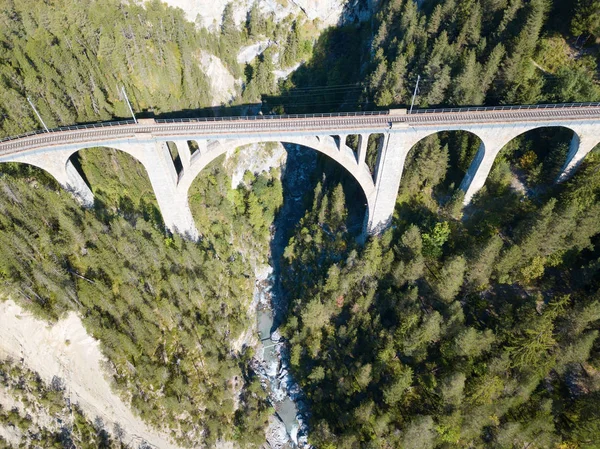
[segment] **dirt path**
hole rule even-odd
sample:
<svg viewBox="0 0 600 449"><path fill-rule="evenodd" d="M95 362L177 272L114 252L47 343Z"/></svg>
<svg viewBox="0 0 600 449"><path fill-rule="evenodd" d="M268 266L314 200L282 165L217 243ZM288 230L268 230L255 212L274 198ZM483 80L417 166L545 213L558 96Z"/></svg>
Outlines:
<svg viewBox="0 0 600 449"><path fill-rule="evenodd" d="M127 432L122 440L135 447L143 441L162 449L179 448L168 441L167 437L152 429L132 413L129 407L112 391L101 366L105 359L100 350L98 341L88 335L78 316L74 312L52 326L34 317L11 300L0 302L0 358L11 357L17 361L22 360L27 367L37 372L45 381L50 382L55 375L63 379L73 402L77 402L88 417L92 420L100 416L111 433L116 422Z"/></svg>

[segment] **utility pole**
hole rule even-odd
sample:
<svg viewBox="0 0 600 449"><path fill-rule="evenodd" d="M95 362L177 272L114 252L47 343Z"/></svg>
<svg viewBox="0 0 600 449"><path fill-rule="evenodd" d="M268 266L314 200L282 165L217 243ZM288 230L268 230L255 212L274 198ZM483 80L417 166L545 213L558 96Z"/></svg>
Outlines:
<svg viewBox="0 0 600 449"><path fill-rule="evenodd" d="M49 130L45 123L44 122L41 116L30 99L31 98L27 97L27 100L32 108L38 119L41 123L45 129L46 132L49 132Z"/></svg>
<svg viewBox="0 0 600 449"><path fill-rule="evenodd" d="M418 92L418 88L420 79L420 75L418 75L417 81L412 99L411 105L410 109L409 114L412 113L413 108L416 96Z"/></svg>
<svg viewBox="0 0 600 449"><path fill-rule="evenodd" d="M121 89L128 106L133 119L136 124L138 123L136 118L129 100L126 92L124 88L124 86L123 85Z"/></svg>

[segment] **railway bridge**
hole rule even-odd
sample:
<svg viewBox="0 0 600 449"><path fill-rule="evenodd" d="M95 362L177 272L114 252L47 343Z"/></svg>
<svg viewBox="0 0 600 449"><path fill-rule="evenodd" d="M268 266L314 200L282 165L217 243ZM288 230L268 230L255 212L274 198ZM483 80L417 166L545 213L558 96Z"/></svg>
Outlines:
<svg viewBox="0 0 600 449"><path fill-rule="evenodd" d="M271 141L302 145L327 155L345 168L359 182L367 200L367 215L365 219L365 232L376 233L385 228L391 220L407 154L416 143L428 136L443 131L466 131L478 136L482 143L460 186L465 192L464 203L468 203L484 183L500 150L514 138L530 130L547 127L565 127L573 131L573 138L558 181L568 178L587 154L600 142L600 103L514 106L416 110L411 113L401 110L378 112L182 119L133 120L62 127L48 131L39 131L0 140L0 162L16 162L30 164L46 171L85 205L93 205L93 194L69 158L79 150L92 147L107 147L125 151L144 165L153 188L165 223L169 229L195 239L199 236L188 203L188 191L195 177L214 159L232 149L246 144ZM380 134L377 162L373 174L365 162L368 138L373 134ZM182 164L177 170L168 145L175 146ZM358 147L355 151L346 144L348 135L358 135Z"/></svg>

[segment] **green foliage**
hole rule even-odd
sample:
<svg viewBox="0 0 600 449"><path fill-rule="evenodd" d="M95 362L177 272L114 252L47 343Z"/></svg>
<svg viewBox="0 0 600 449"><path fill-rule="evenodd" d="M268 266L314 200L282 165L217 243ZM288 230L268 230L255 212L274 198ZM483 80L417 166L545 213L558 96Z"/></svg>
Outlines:
<svg viewBox="0 0 600 449"><path fill-rule="evenodd" d="M433 447L436 435L434 428L434 423L431 416L418 416L405 430L402 440L402 447L406 449L418 449L426 447Z"/></svg>
<svg viewBox="0 0 600 449"><path fill-rule="evenodd" d="M580 36L584 34L598 36L600 35L600 2L597 0L575 0L574 14L571 23L571 32L576 36Z"/></svg>
<svg viewBox="0 0 600 449"><path fill-rule="evenodd" d="M553 159L542 159L539 142L557 145L553 137L540 136L518 141L491 173L490 184L460 222L445 215L444 186L419 194L419 183L402 185L392 228L382 236L370 238L362 249L343 244L349 236L335 232L343 215L334 213L332 187L318 185L312 206L297 227L286 249L282 274L284 287L292 298L284 334L290 340L292 368L311 404L311 442L320 447L539 447L590 447L598 419L584 417L588 399L598 392L598 302L597 261L600 256L595 245L600 234L600 184L596 175L600 161L593 153L572 180L539 196L537 202L524 200L506 185L512 181L508 161L532 153L531 164L540 166L539 177L551 176ZM432 150L439 151L441 141L448 141L449 164L467 160L474 142L462 136L442 136ZM416 157L406 170L425 170L429 161ZM439 171L435 179L452 177L450 169Z"/></svg>
<svg viewBox="0 0 600 449"><path fill-rule="evenodd" d="M337 229L328 219L331 200L320 191L311 211L304 218L285 251L285 286L295 299L286 331L292 342L292 361L298 377L311 400L313 442L320 447L507 447L554 447L559 434L572 443L569 427L554 428L553 420L565 418L559 409L566 396L544 387L540 380L552 368L566 377L577 361L594 357L596 339L585 316L596 322L595 304L570 275L578 256L598 234L597 181L591 174L598 166L587 166L553 205L541 196L541 208L509 187L514 176L510 165L528 153L534 158L521 168L529 184L554 181L566 148L557 136L519 139L513 156L499 158L474 211L466 212L463 224L456 221L462 201L456 188L481 143L471 135L447 134L426 139L407 155L393 231L382 239L377 252L382 256L374 279L371 264L363 260L368 251L350 251L333 235L322 234L321 229ZM370 60L365 97L380 106L409 103L417 73L422 76L417 105L584 101L600 98L595 78L595 64L585 58L574 59L569 37L558 36L548 27L549 1L500 0L428 2L419 9L412 1L384 1L375 22L372 44L361 61ZM347 83L359 62L340 53L337 35L327 35L330 53L316 47L311 81L307 72L298 74L294 81L315 84ZM586 306L548 306L556 289L572 289ZM371 367L369 388L359 396L354 382L367 366ZM369 138L367 164L373 173L377 154L375 138ZM342 76L337 69L346 62L349 66ZM348 38L345 47L361 48ZM558 380L564 388L568 377Z"/></svg>
<svg viewBox="0 0 600 449"><path fill-rule="evenodd" d="M548 39L543 30L556 34L563 31L565 21L571 20L570 29L575 37L582 36L581 43L592 35L598 37L600 17L598 0L578 0L571 3L557 0L487 0L481 1L465 0L428 2L427 7L419 8L413 2L394 0L384 1L376 16L373 31L374 38L369 53L370 66L367 79L369 100L382 107L397 104L409 105L417 75L422 76L417 101L418 106L442 105L510 104L556 101L594 101L600 97L600 90L593 80L596 69L579 71L573 68L578 64L565 53L566 42L559 37ZM563 9L561 20L549 16L550 8L555 5ZM551 73L562 73L557 77L549 76L535 66L536 62ZM553 29L553 20L560 24L559 29ZM536 54L541 57L541 61L533 61Z"/></svg>
<svg viewBox="0 0 600 449"><path fill-rule="evenodd" d="M7 411L0 404L0 426L17 428L18 432L11 433L18 441L19 447L42 447L55 448L74 447L76 441L78 447L85 449L101 448L106 449L125 449L126 445L118 432L113 432L114 438L105 427L100 416L93 421L83 413L78 404L72 403L62 380L55 376L49 384L43 381L38 374L9 359L0 361L0 390L5 398L9 398L15 406ZM37 419L43 415L52 416L52 420Z"/></svg>
<svg viewBox="0 0 600 449"><path fill-rule="evenodd" d="M571 64L570 55L570 48L564 37L557 35L542 38L539 45L536 60L544 69L552 73L556 73L556 71Z"/></svg>
<svg viewBox="0 0 600 449"><path fill-rule="evenodd" d="M598 436L600 432L600 413L597 405L600 398L600 393L596 392L589 395L584 396L575 400L569 415L569 419L573 425L573 429L570 435L571 440L578 442L583 449L598 449Z"/></svg>
<svg viewBox="0 0 600 449"><path fill-rule="evenodd" d="M451 302L458 293L463 283L464 275L466 267L466 262L464 258L460 256L455 256L443 264L436 278L432 282L433 291L445 302Z"/></svg>
<svg viewBox="0 0 600 449"><path fill-rule="evenodd" d="M209 105L211 100L208 81L199 64L199 48L209 48L214 39L194 29L194 25L186 21L182 10L171 8L158 1L149 2L142 6L133 2L121 2L110 0L80 2L75 9L69 1L62 0L41 5L35 2L15 2L11 0L6 2L0 13L4 25L0 38L5 44L0 54L0 92L4 100L1 109L0 131L4 136L39 128L38 124L24 97L30 96L49 127L102 120L128 116L127 107L121 97L120 88L124 85L136 111L151 109L156 113L176 110L193 109Z"/></svg>
<svg viewBox="0 0 600 449"><path fill-rule="evenodd" d="M458 334L454 342L454 354L465 357L477 357L483 353L489 351L491 346L495 340L493 333L489 328L485 332L481 332L469 327Z"/></svg>
<svg viewBox="0 0 600 449"><path fill-rule="evenodd" d="M395 251L398 255L399 260L394 270L393 274L399 285L409 282L414 282L422 276L425 267L424 258L422 253L423 245L422 237L418 227L412 224L402 236L400 240L401 244L395 247Z"/></svg>
<svg viewBox="0 0 600 449"><path fill-rule="evenodd" d="M523 328L519 330L514 337L509 350L514 368L525 369L532 367L538 367L549 354L556 344L554 337L554 328L552 320L550 318L542 316L543 317L535 317L532 321L523 323Z"/></svg>
<svg viewBox="0 0 600 449"><path fill-rule="evenodd" d="M392 384L382 389L383 395L383 400L387 405L392 406L396 404L401 400L405 393L410 387L412 383L413 374L411 368L406 368L401 374L396 376Z"/></svg>
<svg viewBox="0 0 600 449"><path fill-rule="evenodd" d="M426 138L418 143L411 151L407 157L406 163L406 175L402 176L400 191L399 190L400 201L402 201L404 196L409 197L414 194L420 198L426 198L430 197L433 191L443 180L448 168L448 147L441 145L437 134Z"/></svg>
<svg viewBox="0 0 600 449"><path fill-rule="evenodd" d="M439 258L442 254L442 248L448 239L451 231L449 225L449 223L444 221L436 223L431 233L426 233L422 235L423 243L423 254L428 257L433 258Z"/></svg>
<svg viewBox="0 0 600 449"><path fill-rule="evenodd" d="M270 173L263 172L256 175L248 171L244 177L244 182L235 189L231 189L231 175L223 167L223 156L211 163L193 183L189 191L190 204L199 232L209 239L222 260L239 257L235 252L234 247L248 254L252 259L253 264L266 262L270 235L270 228L277 212L283 201L281 182L276 175L276 170L272 169Z"/></svg>
<svg viewBox="0 0 600 449"><path fill-rule="evenodd" d="M280 180L264 173L253 176L251 184L232 191L226 174L213 167L191 190L191 206L206 237L199 243L187 242L177 235L166 235L161 221L146 212L155 204L151 196L144 207L142 192L151 192L149 181L136 162L110 150L82 150L80 159L84 172L98 195L98 203L93 211L81 209L71 196L52 183L38 185L36 172L19 172L9 165L0 179L2 185L0 231L3 291L41 317L54 321L66 311L75 310L81 315L87 330L98 340L114 371L115 388L130 400L133 407L142 418L160 429L169 430L179 444L190 445L203 441L209 445L220 439L232 439L237 431L243 433L245 447L256 447L263 441L266 420L270 414L262 387L256 389L251 368L234 343L251 324L247 311L254 284L249 275L256 263L264 263L268 253L269 227L282 200ZM197 212L203 208L212 211L212 200L221 206L221 215L212 215L213 222L204 223L205 217ZM232 229L239 231L236 238L245 239L232 246L228 237ZM118 166L111 177L104 168ZM96 181L106 188L101 192L95 189ZM222 231L210 233L203 226ZM235 379L248 379L241 386Z"/></svg>
<svg viewBox="0 0 600 449"><path fill-rule="evenodd" d="M475 249L473 254L469 259L467 266L466 280L473 288L484 288L488 286L494 267L495 262L497 259L503 245L502 239L497 235L491 237L487 243Z"/></svg>
<svg viewBox="0 0 600 449"><path fill-rule="evenodd" d="M274 67L272 61L272 53L271 49L266 49L259 57L255 59L255 64L249 65L247 70L250 74L247 80L247 84L242 97L244 101L255 102L260 100L261 94L270 94L274 92L275 86L275 78L273 73Z"/></svg>
<svg viewBox="0 0 600 449"><path fill-rule="evenodd" d="M283 331L289 343L291 366L311 407L311 443L322 448L529 447L595 447L598 433L598 307L599 161L592 154L572 181L530 199L509 187L517 160L528 184L553 180L566 148L555 135L523 136L500 156L483 191L459 222L461 198L457 186L480 144L468 134L449 133L424 140L408 156L392 230L359 246L348 229L349 213L343 188L326 180L316 187L312 204L293 232L282 257L281 286L291 305ZM279 61L284 67L308 60L281 88L330 86L303 103L283 96L283 106L304 109L320 104L352 106L373 101L380 106L409 103L417 74L423 75L417 105L591 101L599 98L594 56L573 55L570 36L556 34L547 13L560 2L543 0L384 1L372 23L327 30L313 45L314 31L306 20L289 18L277 25L254 4L242 32L234 26L232 3L225 8L221 30L215 36L184 21L182 13L154 1L144 5L104 0L83 2L76 11L61 0L43 6L9 1L2 10L4 47L0 52L1 131L6 135L37 127L23 97L31 95L51 125L126 116L117 88L124 83L137 108L161 112L195 108L209 104L208 83L197 63L200 49L217 54L246 85L242 100L250 102L278 91L272 74L276 49L268 49L242 72L235 61L238 46L265 36L280 42ZM127 397L143 419L173 434L179 444L212 446L218 439L235 441L240 447L257 447L264 443L264 428L272 411L249 362L250 355L233 344L251 324L246 312L253 288L253 268L267 261L271 226L284 198L276 172L247 173L242 184L233 188L220 160L207 168L190 189L190 204L202 237L197 245L164 233L152 193L141 167L117 152L97 149L80 153L79 162L98 200L94 211L83 211L51 180L28 167L4 165L0 183L0 278L5 292L39 315L54 321L68 310L77 310L115 368L115 388ZM597 33L597 0L580 0L566 7L577 47ZM54 413L64 411L58 391L40 395ZM366 163L373 173L379 141L369 139ZM24 429L32 425L22 414L10 412L12 421ZM358 84L340 94L333 86Z"/></svg>

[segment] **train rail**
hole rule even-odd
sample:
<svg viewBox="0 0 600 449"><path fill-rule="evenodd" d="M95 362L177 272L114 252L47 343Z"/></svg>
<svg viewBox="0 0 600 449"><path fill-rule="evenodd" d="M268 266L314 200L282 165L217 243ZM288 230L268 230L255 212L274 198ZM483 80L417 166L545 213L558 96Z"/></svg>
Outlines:
<svg viewBox="0 0 600 449"><path fill-rule="evenodd" d="M338 133L349 134L363 130L374 132L403 127L416 127L455 124L500 123L505 124L536 121L557 122L579 120L600 120L600 103L584 103L582 104L571 104L435 109L416 110L409 114L404 110L327 114L311 114L276 116L271 115L239 117L225 117L140 120L137 124L131 120L67 126L45 131L36 131L0 140L0 154L12 153L34 148L82 143L134 138L148 134L154 137L204 136L216 138L233 138L241 134L274 134L292 132Z"/></svg>

